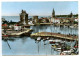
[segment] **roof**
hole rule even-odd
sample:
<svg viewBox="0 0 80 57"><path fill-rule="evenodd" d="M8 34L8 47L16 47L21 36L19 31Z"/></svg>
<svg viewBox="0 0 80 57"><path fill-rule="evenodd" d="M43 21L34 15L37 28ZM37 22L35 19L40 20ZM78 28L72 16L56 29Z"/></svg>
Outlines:
<svg viewBox="0 0 80 57"><path fill-rule="evenodd" d="M21 26L17 24L16 24L15 26Z"/></svg>
<svg viewBox="0 0 80 57"><path fill-rule="evenodd" d="M7 24L2 24L2 26L7 26Z"/></svg>

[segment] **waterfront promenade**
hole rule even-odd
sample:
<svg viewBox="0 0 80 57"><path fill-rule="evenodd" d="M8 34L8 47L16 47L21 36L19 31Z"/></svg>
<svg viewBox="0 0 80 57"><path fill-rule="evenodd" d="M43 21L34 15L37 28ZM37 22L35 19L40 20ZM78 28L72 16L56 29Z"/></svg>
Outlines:
<svg viewBox="0 0 80 57"><path fill-rule="evenodd" d="M31 30L32 29L27 29L21 32L19 32L17 33L18 32L12 33L11 32L12 37L14 35L18 36L25 33L29 33Z"/></svg>
<svg viewBox="0 0 80 57"><path fill-rule="evenodd" d="M31 29L24 29L21 31L22 30L18 31L8 30L6 30L6 33L3 32L3 34L6 34L9 36L19 36L23 34L26 34L32 31ZM1 36L5 37L3 35Z"/></svg>
<svg viewBox="0 0 80 57"><path fill-rule="evenodd" d="M45 32L39 32L37 33L31 34L32 37L39 37L37 36L44 37L52 37L56 38L61 39L74 40L78 40L78 36L68 35L66 35L58 33Z"/></svg>

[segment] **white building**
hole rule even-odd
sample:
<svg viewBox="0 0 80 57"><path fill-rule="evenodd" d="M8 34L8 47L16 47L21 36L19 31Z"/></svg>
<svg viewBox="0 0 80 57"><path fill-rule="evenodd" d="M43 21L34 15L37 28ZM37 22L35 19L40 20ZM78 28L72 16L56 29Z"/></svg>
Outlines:
<svg viewBox="0 0 80 57"><path fill-rule="evenodd" d="M21 30L21 26L16 26L15 24L14 29L15 30Z"/></svg>
<svg viewBox="0 0 80 57"><path fill-rule="evenodd" d="M76 18L75 21L78 22L78 18Z"/></svg>
<svg viewBox="0 0 80 57"><path fill-rule="evenodd" d="M57 18L53 19L55 18L51 18L51 22L56 23L60 23L60 19Z"/></svg>

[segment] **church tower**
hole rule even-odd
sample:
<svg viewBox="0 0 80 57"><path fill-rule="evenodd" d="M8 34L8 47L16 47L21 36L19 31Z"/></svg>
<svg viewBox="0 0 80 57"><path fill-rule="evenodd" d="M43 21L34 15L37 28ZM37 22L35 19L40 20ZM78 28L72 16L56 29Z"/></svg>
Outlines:
<svg viewBox="0 0 80 57"><path fill-rule="evenodd" d="M73 17L73 13L71 11L70 16L71 19Z"/></svg>
<svg viewBox="0 0 80 57"><path fill-rule="evenodd" d="M52 18L55 18L55 12L53 7Z"/></svg>

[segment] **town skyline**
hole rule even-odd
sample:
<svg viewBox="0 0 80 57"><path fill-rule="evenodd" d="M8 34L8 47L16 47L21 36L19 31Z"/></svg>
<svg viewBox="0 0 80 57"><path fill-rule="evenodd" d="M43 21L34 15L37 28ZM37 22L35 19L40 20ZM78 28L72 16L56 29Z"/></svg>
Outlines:
<svg viewBox="0 0 80 57"><path fill-rule="evenodd" d="M39 16L51 16L52 15L53 7L55 11L55 15L68 15L72 12L74 14L78 14L78 2L76 1L68 1L64 2L66 1L56 2L50 2L46 1L48 2L2 2L2 16L19 16L20 12L22 9L26 11L29 15L30 16L38 15ZM7 11L6 9L7 7Z"/></svg>

